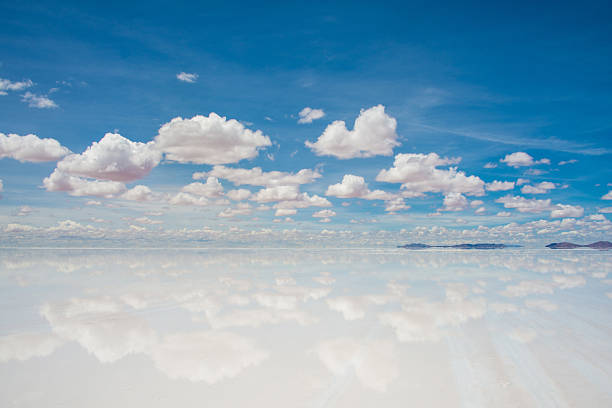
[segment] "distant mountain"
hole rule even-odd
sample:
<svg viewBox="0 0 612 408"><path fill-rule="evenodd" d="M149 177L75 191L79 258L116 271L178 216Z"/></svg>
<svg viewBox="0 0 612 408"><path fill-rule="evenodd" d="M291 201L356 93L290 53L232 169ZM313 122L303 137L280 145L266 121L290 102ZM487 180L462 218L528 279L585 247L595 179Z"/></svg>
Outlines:
<svg viewBox="0 0 612 408"><path fill-rule="evenodd" d="M606 241L599 241L594 243L586 245L581 245L573 243L568 242L552 243L546 246L547 248L554 249L571 249L580 248L603 249L612 249L612 242Z"/></svg>
<svg viewBox="0 0 612 408"><path fill-rule="evenodd" d="M492 243L478 243L474 244L472 243L452 245L431 245L420 243L412 243L403 245L397 247L399 248L410 249L416 250L416 249L439 248L464 249L499 249L515 247L520 247L520 245L512 245Z"/></svg>

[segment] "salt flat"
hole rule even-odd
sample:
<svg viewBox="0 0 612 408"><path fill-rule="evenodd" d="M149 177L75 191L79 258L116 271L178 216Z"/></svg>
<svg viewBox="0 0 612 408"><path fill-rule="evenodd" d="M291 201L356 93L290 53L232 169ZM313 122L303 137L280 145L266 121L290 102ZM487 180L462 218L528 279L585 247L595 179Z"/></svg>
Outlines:
<svg viewBox="0 0 612 408"><path fill-rule="evenodd" d="M477 251L374 249L198 249L183 250L47 249L4 249L0 251L0 405L7 407L117 407L198 406L316 407L429 406L537 407L612 406L612 252L516 249Z"/></svg>

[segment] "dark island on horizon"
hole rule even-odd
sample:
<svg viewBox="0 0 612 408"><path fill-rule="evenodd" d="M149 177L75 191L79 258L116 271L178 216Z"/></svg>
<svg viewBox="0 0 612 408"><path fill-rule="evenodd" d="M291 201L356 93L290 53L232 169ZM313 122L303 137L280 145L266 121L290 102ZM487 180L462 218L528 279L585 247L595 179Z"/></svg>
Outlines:
<svg viewBox="0 0 612 408"><path fill-rule="evenodd" d="M451 245L431 245L420 243L412 243L399 246L397 248L412 249L442 248L457 249L496 249L511 248L515 248L522 247L519 245L500 244L494 243L477 243L475 244L471 243Z"/></svg>
<svg viewBox="0 0 612 408"><path fill-rule="evenodd" d="M469 243L450 245L432 245L420 243L409 243L411 244L398 245L397 248L416 250L434 248L461 249L493 249L516 248L520 248L523 246L519 245L492 243ZM594 243L583 245L567 242L552 243L546 246L547 248L554 249L574 249L578 248L597 249L603 250L604 249L612 249L612 242L606 241L599 241Z"/></svg>
<svg viewBox="0 0 612 408"><path fill-rule="evenodd" d="M612 249L612 242L606 241L600 241L586 245L582 245L569 242L552 243L546 246L547 248L554 249L574 249L578 248L601 249Z"/></svg>

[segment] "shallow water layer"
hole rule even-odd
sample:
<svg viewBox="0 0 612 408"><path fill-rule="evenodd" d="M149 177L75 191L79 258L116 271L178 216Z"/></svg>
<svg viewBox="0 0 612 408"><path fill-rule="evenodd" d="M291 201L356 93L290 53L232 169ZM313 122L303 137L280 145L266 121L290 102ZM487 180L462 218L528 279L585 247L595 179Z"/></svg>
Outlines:
<svg viewBox="0 0 612 408"><path fill-rule="evenodd" d="M585 250L408 251L404 250L344 249L317 250L307 249L150 250L2 249L0 253L0 407L203 407L359 407L454 406L517 407L612 406L612 252Z"/></svg>

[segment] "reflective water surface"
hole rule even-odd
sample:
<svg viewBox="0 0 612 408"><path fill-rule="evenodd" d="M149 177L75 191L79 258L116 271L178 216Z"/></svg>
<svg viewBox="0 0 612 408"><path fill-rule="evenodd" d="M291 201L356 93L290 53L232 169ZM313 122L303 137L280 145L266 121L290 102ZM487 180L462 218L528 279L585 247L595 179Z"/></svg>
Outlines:
<svg viewBox="0 0 612 408"><path fill-rule="evenodd" d="M494 407L612 407L612 252L585 250L414 251L398 250L271 250L149 250L1 249L0 254L0 406L7 407L374 407Z"/></svg>

